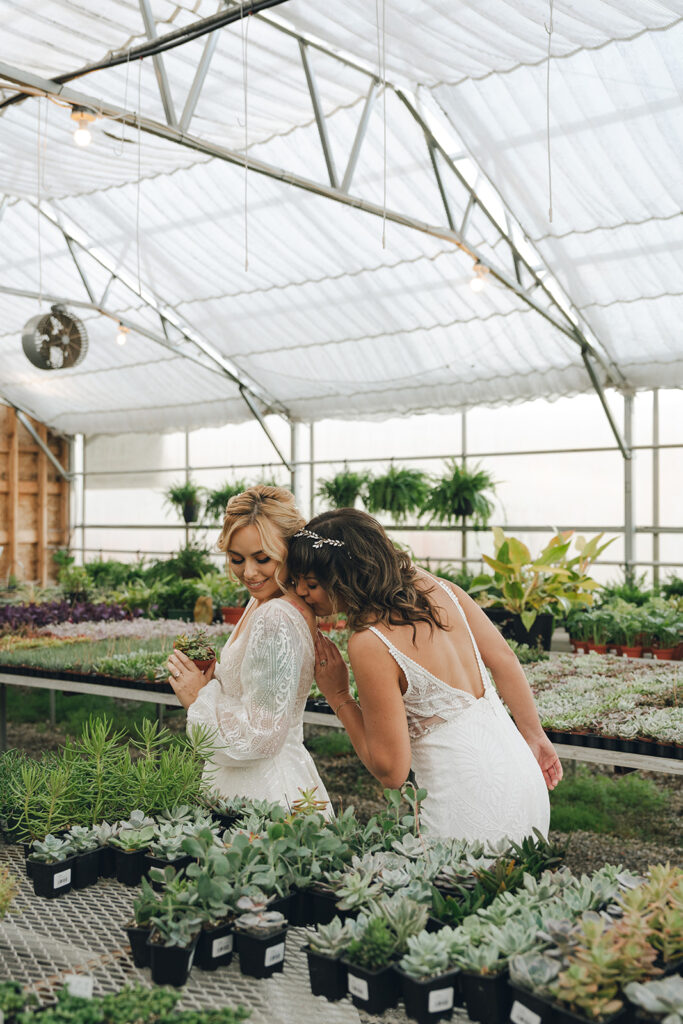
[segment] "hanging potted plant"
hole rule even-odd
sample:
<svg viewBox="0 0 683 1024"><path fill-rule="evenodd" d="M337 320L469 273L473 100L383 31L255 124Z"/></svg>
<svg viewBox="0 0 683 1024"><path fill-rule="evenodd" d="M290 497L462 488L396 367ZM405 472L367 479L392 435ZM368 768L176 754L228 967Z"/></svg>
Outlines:
<svg viewBox="0 0 683 1024"><path fill-rule="evenodd" d="M208 519L213 522L221 522L225 514L227 504L230 499L246 490L248 485L245 480L241 479L231 483L226 481L221 487L211 490L209 490L205 501L205 514Z"/></svg>
<svg viewBox="0 0 683 1024"><path fill-rule="evenodd" d="M423 508L429 492L429 486L426 474L419 470L397 467L392 464L383 476L370 476L367 485L365 500L368 511L372 514L385 513L389 515L398 523L402 523L412 514L419 515Z"/></svg>
<svg viewBox="0 0 683 1024"><path fill-rule="evenodd" d="M165 491L165 503L180 512L185 523L188 524L196 522L199 518L205 489L190 480L172 485Z"/></svg>
<svg viewBox="0 0 683 1024"><path fill-rule="evenodd" d="M357 500L363 497L368 481L369 475L366 471L353 471L345 464L344 469L331 478L318 480L319 487L316 496L322 498L331 509L354 508Z"/></svg>
<svg viewBox="0 0 683 1024"><path fill-rule="evenodd" d="M470 470L459 463L455 458L447 461L445 473L431 488L422 507L423 513L431 513L431 521L448 524L461 520L463 524L470 516L474 526L485 527L490 519L494 507L492 498L487 496L487 492L493 493L495 485L489 473L477 466Z"/></svg>
<svg viewBox="0 0 683 1024"><path fill-rule="evenodd" d="M194 634L180 634L175 637L173 647L186 655L202 672L209 668L216 659L216 654L206 633L206 629L198 629Z"/></svg>

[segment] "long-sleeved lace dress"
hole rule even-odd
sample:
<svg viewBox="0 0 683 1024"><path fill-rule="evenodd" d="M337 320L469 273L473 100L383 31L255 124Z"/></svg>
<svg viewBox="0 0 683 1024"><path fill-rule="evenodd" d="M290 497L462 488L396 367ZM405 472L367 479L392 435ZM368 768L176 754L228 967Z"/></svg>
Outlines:
<svg viewBox="0 0 683 1024"><path fill-rule="evenodd" d="M438 678L398 649L376 627L369 627L385 644L403 671L408 684L403 696L411 747L412 766L418 786L426 788L428 794L422 806L421 823L425 831L438 836L472 840L498 841L504 837L519 841L536 829L547 836L550 815L548 794L541 770L529 747L506 710L487 672L465 614L454 592L440 580L434 579L455 604L464 621L477 661L485 694L478 698Z"/></svg>
<svg viewBox="0 0 683 1024"><path fill-rule="evenodd" d="M316 798L326 800L328 796L310 755L303 745L303 711L314 678L314 646L310 630L301 611L284 599L274 598L251 610L241 630L235 631L224 647L213 679L200 690L197 698L188 711L188 731L198 725L207 726L215 735L215 751L203 770L206 781L224 797L240 796L277 801L287 806L300 797L300 789L317 788Z"/></svg>

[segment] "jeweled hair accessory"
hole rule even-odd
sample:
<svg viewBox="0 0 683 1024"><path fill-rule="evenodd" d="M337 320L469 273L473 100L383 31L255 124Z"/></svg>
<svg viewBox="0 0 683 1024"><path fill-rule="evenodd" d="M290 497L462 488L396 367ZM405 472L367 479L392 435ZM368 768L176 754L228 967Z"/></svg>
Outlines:
<svg viewBox="0 0 683 1024"><path fill-rule="evenodd" d="M323 537L313 531L302 529L294 535L295 538L304 537L313 541L312 548L319 548L326 544L337 547L344 547L344 541L336 539L328 538Z"/></svg>

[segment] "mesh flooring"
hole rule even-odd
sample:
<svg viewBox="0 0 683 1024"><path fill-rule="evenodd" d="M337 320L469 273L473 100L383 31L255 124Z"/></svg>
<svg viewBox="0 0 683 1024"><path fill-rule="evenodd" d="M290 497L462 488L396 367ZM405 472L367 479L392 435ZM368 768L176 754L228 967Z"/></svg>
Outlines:
<svg viewBox="0 0 683 1024"><path fill-rule="evenodd" d="M42 1005L53 1002L66 974L79 973L92 975L95 995L116 991L133 981L152 988L150 969L136 969L130 955L125 928L132 915L132 904L138 890L104 878L94 886L50 900L35 897L31 881L25 877L23 848L0 844L0 866L7 865L20 882L20 892L12 904L12 911L0 925L0 980L14 979L36 994ZM291 928L288 933L284 971L263 982L241 974L237 956L230 965L209 973L193 968L177 1007L184 1009L206 1009L241 1004L250 1009L252 1024L408 1024L403 1009L390 1010L380 1017L359 1013L347 999L334 1004L310 993L306 956L300 951L307 938L307 929ZM453 1020L460 1023L469 1020L463 1010L455 1010Z"/></svg>

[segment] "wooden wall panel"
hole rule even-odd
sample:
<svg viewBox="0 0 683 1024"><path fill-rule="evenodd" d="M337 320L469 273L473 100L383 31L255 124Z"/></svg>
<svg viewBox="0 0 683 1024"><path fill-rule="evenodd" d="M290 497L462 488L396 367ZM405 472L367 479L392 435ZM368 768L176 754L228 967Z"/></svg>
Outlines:
<svg viewBox="0 0 683 1024"><path fill-rule="evenodd" d="M69 544L69 525L70 486L18 418L14 409L0 405L0 546L0 579L5 581L11 573L22 581L36 582L43 587L56 577L51 552ZM64 468L68 470L69 442L50 432L44 424L31 421L38 435Z"/></svg>

